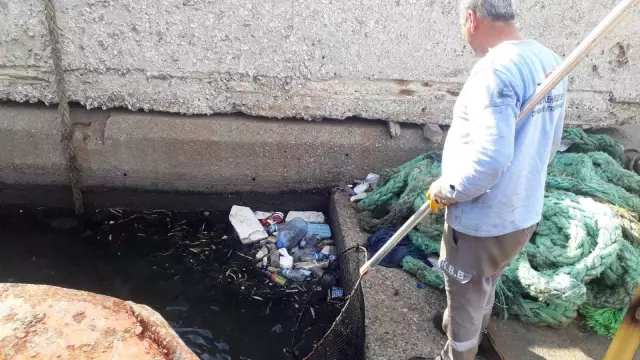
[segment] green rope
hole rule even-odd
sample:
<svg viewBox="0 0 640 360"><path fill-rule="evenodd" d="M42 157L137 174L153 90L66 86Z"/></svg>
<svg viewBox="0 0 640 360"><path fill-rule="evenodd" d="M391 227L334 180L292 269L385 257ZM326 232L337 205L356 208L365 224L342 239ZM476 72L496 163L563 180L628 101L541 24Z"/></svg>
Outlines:
<svg viewBox="0 0 640 360"><path fill-rule="evenodd" d="M589 135L578 129L566 129L563 137L574 142L567 153L558 153L549 166L542 219L531 241L506 269L498 285L496 307L497 313L515 315L530 323L561 328L566 326L581 313L589 324L597 333L609 336L615 331L623 313L640 282L640 175L624 169L627 163L624 150L617 142L605 135ZM441 174L440 152L431 152L420 156L396 168L382 171L380 183L376 190L358 204L360 226L367 231L372 232L384 226L400 225L425 202L424 191ZM409 235L414 245L428 254L439 252L444 220L443 214L429 214ZM415 258L407 257L402 262L403 269L413 274L426 284L439 289L444 289L443 275Z"/></svg>
<svg viewBox="0 0 640 360"><path fill-rule="evenodd" d="M626 312L624 310L608 308L597 308L585 307L580 309L580 312L586 319L587 324L599 334L608 336L609 338L613 338L619 327L623 319Z"/></svg>

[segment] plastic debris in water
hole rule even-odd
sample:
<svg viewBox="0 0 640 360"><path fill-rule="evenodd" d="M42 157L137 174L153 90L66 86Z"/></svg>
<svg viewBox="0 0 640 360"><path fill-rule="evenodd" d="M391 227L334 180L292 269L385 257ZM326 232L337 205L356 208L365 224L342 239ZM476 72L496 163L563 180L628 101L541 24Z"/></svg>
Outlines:
<svg viewBox="0 0 640 360"><path fill-rule="evenodd" d="M287 280L287 279L277 274L271 272L261 268L260 272L270 278L270 280L277 284L282 286L286 286L288 281Z"/></svg>
<svg viewBox="0 0 640 360"><path fill-rule="evenodd" d="M300 282L304 281L311 276L311 271L307 270L297 269L284 269L280 268L282 269L268 269L271 271L277 271L278 274L283 276L291 280L295 281Z"/></svg>
<svg viewBox="0 0 640 360"><path fill-rule="evenodd" d="M320 239L330 239L332 234L329 225L325 224L308 224L308 232L312 232L313 233Z"/></svg>
<svg viewBox="0 0 640 360"><path fill-rule="evenodd" d="M274 212L265 218L261 219L260 218L260 222L263 226L268 227L272 225L275 225L280 224L284 222L284 214L280 212Z"/></svg>
<svg viewBox="0 0 640 360"><path fill-rule="evenodd" d="M280 253L279 263L279 267L283 269L290 269L293 267L294 259L288 253L286 248L282 248L277 251Z"/></svg>
<svg viewBox="0 0 640 360"><path fill-rule="evenodd" d="M280 333L282 333L283 329L281 324L276 324L271 330L271 332Z"/></svg>
<svg viewBox="0 0 640 360"><path fill-rule="evenodd" d="M329 299L342 298L344 295L344 290L341 288L335 287L334 285L330 291Z"/></svg>
<svg viewBox="0 0 640 360"><path fill-rule="evenodd" d="M322 248L321 253L328 255L337 255L337 250L335 246L331 246L327 245Z"/></svg>
<svg viewBox="0 0 640 360"><path fill-rule="evenodd" d="M280 264L280 254L276 248L275 245L271 245L269 255L269 265L273 267L278 267Z"/></svg>
<svg viewBox="0 0 640 360"><path fill-rule="evenodd" d="M313 270L314 268L318 268L323 269L328 268L330 260L328 260L320 262L315 261L299 262L298 262L294 264L294 268L299 269L309 270Z"/></svg>
<svg viewBox="0 0 640 360"><path fill-rule="evenodd" d="M294 257L295 261L299 262L320 261L327 260L331 260L331 261L335 260L335 256L317 252L313 249L304 249L298 251L294 253Z"/></svg>
<svg viewBox="0 0 640 360"><path fill-rule="evenodd" d="M269 248L265 246L255 255L256 260L261 260L266 257L269 253Z"/></svg>
<svg viewBox="0 0 640 360"><path fill-rule="evenodd" d="M304 248L308 247L311 248L316 247L318 243L320 240L314 233L310 232L309 231L301 241L300 240L299 246L300 248Z"/></svg>
<svg viewBox="0 0 640 360"><path fill-rule="evenodd" d="M298 245L298 244L307 234L309 226L306 221L296 218L280 226L276 226L277 234L277 243L278 248L284 248L291 249ZM313 225L318 225L316 224L310 224Z"/></svg>

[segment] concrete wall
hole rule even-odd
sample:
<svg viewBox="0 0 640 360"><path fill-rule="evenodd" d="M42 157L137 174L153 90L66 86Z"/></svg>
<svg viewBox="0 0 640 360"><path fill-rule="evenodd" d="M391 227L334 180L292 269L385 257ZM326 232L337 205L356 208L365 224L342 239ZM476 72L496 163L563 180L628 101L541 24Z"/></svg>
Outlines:
<svg viewBox="0 0 640 360"><path fill-rule="evenodd" d="M124 110L91 110L75 107L70 110L74 123L74 143L82 174L82 183L88 190L105 189L130 189L222 193L274 193L323 189L398 165L430 149L439 148L444 134L436 127L430 132L415 124L404 124L400 136L391 137L384 122L327 120L319 122L269 119L237 115L189 116L136 112ZM71 200L61 142L60 125L55 107L39 105L0 104L0 195L17 186L43 185L60 186L64 191L64 199ZM621 141L627 149L640 149L640 123L601 130Z"/></svg>
<svg viewBox="0 0 640 360"><path fill-rule="evenodd" d="M64 69L70 99L89 107L141 109L190 114L205 114L238 112L269 117L342 118L354 115L368 118L420 123L447 123L458 91L475 59L460 38L456 0L265 0L261 1L203 0L55 0L62 41ZM590 55L571 77L569 123L598 126L640 121L640 90L637 75L640 71L640 30L635 24L640 17L640 8L636 11ZM55 102L55 94L50 84L52 73L42 0L0 0L0 99ZM562 55L567 55L619 0L582 0L558 1L520 0L521 27L527 36L538 39Z"/></svg>
<svg viewBox="0 0 640 360"><path fill-rule="evenodd" d="M111 188L208 192L215 193L248 192L278 192L327 188L342 182L364 177L367 173L398 165L438 145L426 141L421 126L404 126L400 137L390 138L385 123L361 121L333 121L315 122L253 118L245 116L190 116L138 113L121 110L87 110L75 108L71 113L75 123L74 139L85 186L91 188ZM68 185L60 140L60 128L55 107L33 106L0 106L0 193L4 185Z"/></svg>

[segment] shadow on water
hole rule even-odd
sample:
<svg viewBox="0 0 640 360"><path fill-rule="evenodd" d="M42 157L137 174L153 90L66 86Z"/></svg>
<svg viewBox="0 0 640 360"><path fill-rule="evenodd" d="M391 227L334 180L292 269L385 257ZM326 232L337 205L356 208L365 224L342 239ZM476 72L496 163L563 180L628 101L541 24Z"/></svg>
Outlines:
<svg viewBox="0 0 640 360"><path fill-rule="evenodd" d="M254 269L253 256L258 248L245 248L230 235L233 231L226 218L226 213L197 213L161 211L135 212L112 209L98 210L78 223L65 209L27 209L16 206L0 207L0 282L32 283L52 285L93 292L149 305L163 316L191 349L203 359L294 359L309 352L315 341L319 340L339 311L340 304L326 301L326 291L319 289L313 292L310 303L315 309L313 322L298 330L304 335L293 352L291 344L298 318L312 284L283 288L270 283L265 277Z"/></svg>

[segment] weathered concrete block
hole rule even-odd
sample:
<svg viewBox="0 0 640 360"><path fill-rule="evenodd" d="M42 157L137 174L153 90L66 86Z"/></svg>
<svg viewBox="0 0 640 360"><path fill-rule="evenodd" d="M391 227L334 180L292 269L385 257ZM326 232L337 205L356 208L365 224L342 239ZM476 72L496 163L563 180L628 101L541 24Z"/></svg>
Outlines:
<svg viewBox="0 0 640 360"><path fill-rule="evenodd" d="M391 137L396 137L401 135L401 126L399 123L389 121L391 122L387 122L389 130L389 132Z"/></svg>
<svg viewBox="0 0 640 360"><path fill-rule="evenodd" d="M284 120L270 120L240 116L188 117L118 111L108 112L96 110L91 111L72 109L72 116L75 122L76 146L83 173L83 183L90 187L141 188L145 189L217 192L275 192L327 188L346 179L361 178L368 173L383 168L396 166L429 149L430 145L416 126L408 126L402 137L390 140L384 122L340 121L308 122ZM15 183L65 184L66 177L60 143L60 126L55 108L42 107L0 106L0 182Z"/></svg>
<svg viewBox="0 0 640 360"><path fill-rule="evenodd" d="M53 71L50 55L49 40L44 12L44 2L40 0L29 0L13 1L1 0L0 5L0 99L7 99L17 101L43 101L48 103L56 101Z"/></svg>
<svg viewBox="0 0 640 360"><path fill-rule="evenodd" d="M320 122L278 121L237 116L187 117L113 111L104 128L104 140L93 145L86 166L85 178L88 185L100 185L107 183L119 187L138 187L194 191L226 192L245 191L278 192L285 189L300 190L332 186L345 179L357 178L382 167L396 166L430 148L419 129L415 128L396 139L390 139L383 123L349 122Z"/></svg>
<svg viewBox="0 0 640 360"><path fill-rule="evenodd" d="M426 139L436 144L443 144L445 139L445 134L439 126L434 124L424 124L423 127L423 133Z"/></svg>
<svg viewBox="0 0 640 360"><path fill-rule="evenodd" d="M64 184L67 180L66 174L64 170L65 162L60 143L61 136L60 125L56 109L52 107L35 106L31 107L17 106L0 106L0 183L39 184Z"/></svg>
<svg viewBox="0 0 640 360"><path fill-rule="evenodd" d="M457 0L434 2L370 0L324 2L300 0L294 8L277 0L253 1L213 1L194 0L148 1L113 0L109 1L59 0L57 4L66 82L70 99L88 107L142 109L186 114L243 113L268 117L333 118L361 117L399 122L446 124L450 122L453 103L476 58L460 38ZM640 38L640 29L630 20L640 15L639 8L598 46L570 76L570 96L575 104L568 110L568 123L598 126L640 121L640 89L637 85L637 75L640 71L640 52L633 50L632 39ZM0 99L54 102L51 84L52 74L47 56L48 42L40 0L6 1L0 2L0 14L10 20L0 25L0 55L0 76ZM549 4L534 0L523 0L520 5L522 33L545 44L565 57L614 5L612 1L558 2Z"/></svg>

